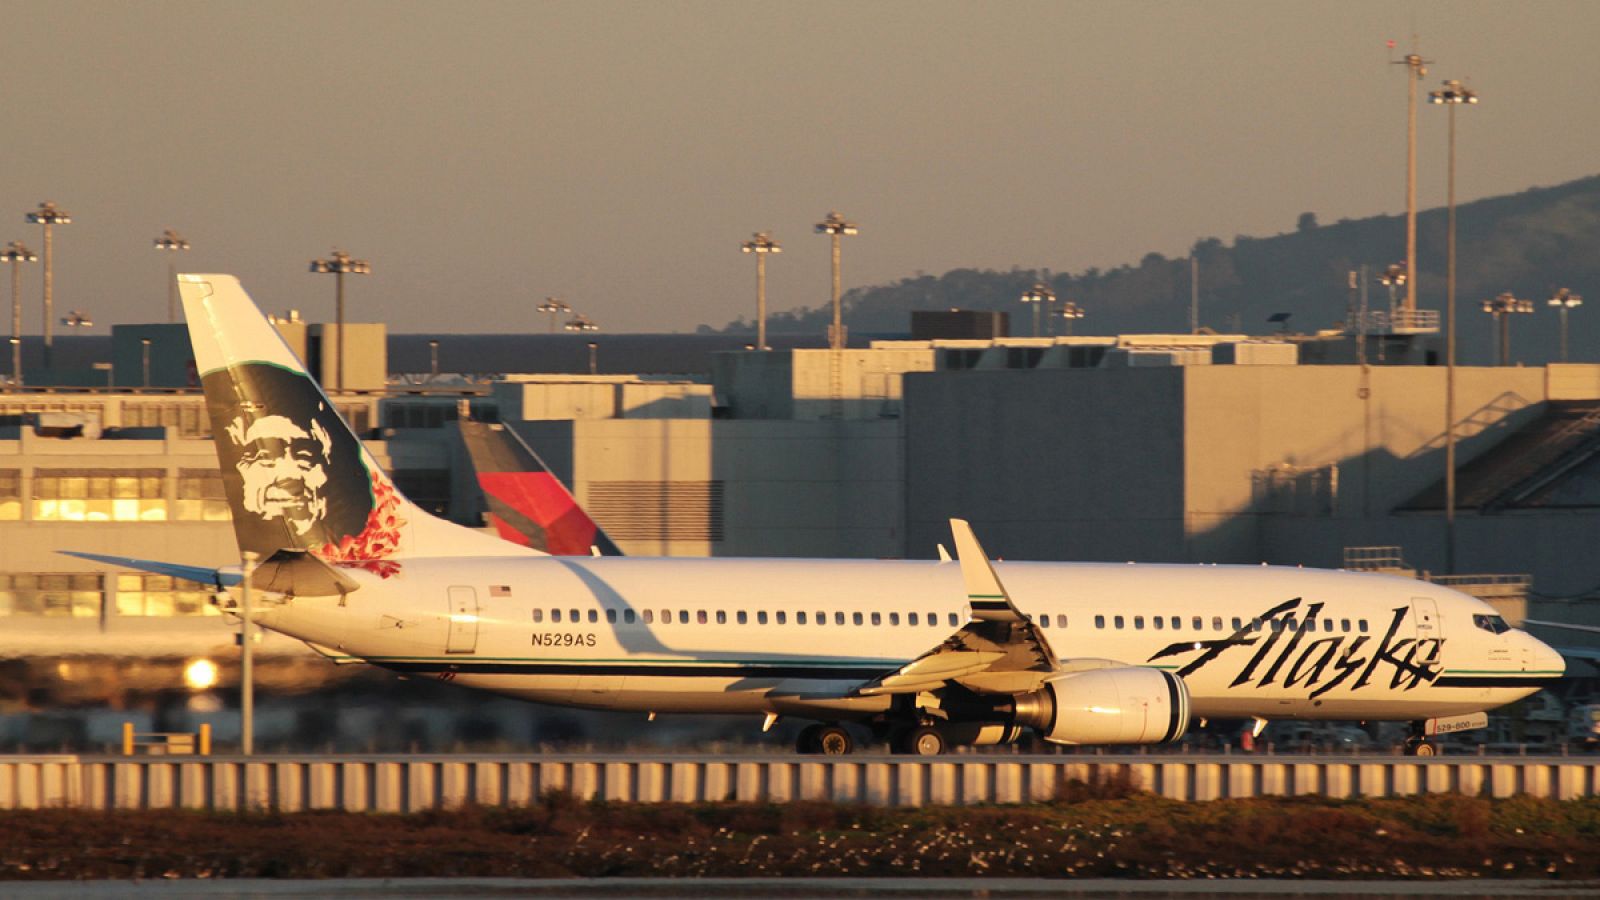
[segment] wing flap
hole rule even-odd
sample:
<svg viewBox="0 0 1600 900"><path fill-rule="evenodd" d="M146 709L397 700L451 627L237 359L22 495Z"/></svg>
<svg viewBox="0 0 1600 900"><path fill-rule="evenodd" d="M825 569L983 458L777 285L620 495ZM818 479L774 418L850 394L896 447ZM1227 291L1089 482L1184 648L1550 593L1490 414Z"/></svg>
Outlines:
<svg viewBox="0 0 1600 900"><path fill-rule="evenodd" d="M950 520L965 589L972 609L972 619L939 645L899 669L859 686L855 693L863 696L916 693L937 689L949 682L957 682L978 692L1029 689L1059 667L1057 657L1036 624L1017 609L968 523L962 519Z"/></svg>

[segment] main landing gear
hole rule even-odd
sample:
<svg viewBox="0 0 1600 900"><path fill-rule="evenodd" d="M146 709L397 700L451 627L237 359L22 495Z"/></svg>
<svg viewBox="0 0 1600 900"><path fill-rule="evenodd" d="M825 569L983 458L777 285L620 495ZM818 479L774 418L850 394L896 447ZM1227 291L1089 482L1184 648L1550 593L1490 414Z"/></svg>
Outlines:
<svg viewBox="0 0 1600 900"><path fill-rule="evenodd" d="M847 755L854 751L855 743L850 731L835 723L819 723L807 726L800 733L797 740L797 752L802 754L821 755Z"/></svg>
<svg viewBox="0 0 1600 900"><path fill-rule="evenodd" d="M896 753L921 756L938 756L946 752L948 743L944 734L936 727L929 725L919 725L895 734L891 739L891 749Z"/></svg>
<svg viewBox="0 0 1600 900"><path fill-rule="evenodd" d="M924 724L896 729L887 733L875 732L876 738L885 740L893 753L920 756L937 756L948 752L951 745L948 736L936 726ZM796 744L797 753L810 755L848 755L858 748L851 732L837 723L818 723L807 726L800 732Z"/></svg>

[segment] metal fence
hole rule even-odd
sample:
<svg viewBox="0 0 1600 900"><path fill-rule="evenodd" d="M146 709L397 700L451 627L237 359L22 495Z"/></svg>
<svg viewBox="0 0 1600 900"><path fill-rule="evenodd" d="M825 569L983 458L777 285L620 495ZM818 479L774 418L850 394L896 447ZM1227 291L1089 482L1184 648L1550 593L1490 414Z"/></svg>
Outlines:
<svg viewBox="0 0 1600 900"><path fill-rule="evenodd" d="M1518 757L1408 758L1297 756L1242 758L1238 756L946 757L933 760L861 757L833 760L805 757L347 756L137 757L0 756L0 808L271 810L287 812L322 809L400 813L464 807L529 805L551 790L613 802L763 802L830 801L885 806L955 805L1041 802L1058 798L1075 782L1094 784L1126 779L1140 789L1181 801L1267 796L1316 795L1346 798L1451 793L1504 797L1521 794L1565 800L1600 794L1600 762L1570 757Z"/></svg>

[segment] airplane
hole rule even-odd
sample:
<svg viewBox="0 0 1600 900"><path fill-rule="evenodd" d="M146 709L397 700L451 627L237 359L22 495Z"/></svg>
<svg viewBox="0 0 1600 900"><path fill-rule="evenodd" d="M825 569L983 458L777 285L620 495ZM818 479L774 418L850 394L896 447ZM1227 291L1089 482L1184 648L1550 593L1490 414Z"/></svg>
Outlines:
<svg viewBox="0 0 1600 900"><path fill-rule="evenodd" d="M811 722L799 735L799 752L850 754L861 726L896 752L932 756L954 746L1012 742L1029 733L1062 745L1136 745L1178 742L1197 719L1253 719L1256 734L1272 719L1411 722L1407 753L1433 756L1432 735L1484 726L1487 710L1526 697L1565 672L1561 656L1475 598L1428 582L1375 574L1282 567L991 561L968 522L951 520L955 553L936 560L834 560L554 556L435 518L409 502L370 456L233 275L184 274L180 288L240 549L262 560L252 572L255 624L307 642L330 657L542 703L607 710L760 715L765 731L783 716ZM218 585L219 602L236 610L243 570L74 554Z"/></svg>

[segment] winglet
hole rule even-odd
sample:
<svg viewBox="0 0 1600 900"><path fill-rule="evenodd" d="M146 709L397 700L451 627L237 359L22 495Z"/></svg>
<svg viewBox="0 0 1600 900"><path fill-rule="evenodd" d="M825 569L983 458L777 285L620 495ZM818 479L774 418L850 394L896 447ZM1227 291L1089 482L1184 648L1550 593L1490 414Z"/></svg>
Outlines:
<svg viewBox="0 0 1600 900"><path fill-rule="evenodd" d="M961 519L950 519L957 558L961 567L967 596L975 619L1014 621L1022 618L1007 594L969 523Z"/></svg>

